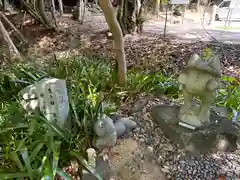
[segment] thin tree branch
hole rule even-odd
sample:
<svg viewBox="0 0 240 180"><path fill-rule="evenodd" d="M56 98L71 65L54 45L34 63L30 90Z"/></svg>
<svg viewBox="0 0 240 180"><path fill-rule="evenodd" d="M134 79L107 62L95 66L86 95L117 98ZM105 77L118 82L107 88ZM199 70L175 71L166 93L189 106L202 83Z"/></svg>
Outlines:
<svg viewBox="0 0 240 180"><path fill-rule="evenodd" d="M20 58L21 56L18 50L15 46L10 37L3 24L2 23L1 19L0 22L0 31L2 34L4 39L8 45L9 51L10 56L12 56L9 58L16 57Z"/></svg>
<svg viewBox="0 0 240 180"><path fill-rule="evenodd" d="M0 12L0 17L2 17L9 26L16 32L17 32L17 33L20 38L20 40L24 41L25 44L27 41L26 39L25 41L25 39L18 29L14 26L2 12Z"/></svg>

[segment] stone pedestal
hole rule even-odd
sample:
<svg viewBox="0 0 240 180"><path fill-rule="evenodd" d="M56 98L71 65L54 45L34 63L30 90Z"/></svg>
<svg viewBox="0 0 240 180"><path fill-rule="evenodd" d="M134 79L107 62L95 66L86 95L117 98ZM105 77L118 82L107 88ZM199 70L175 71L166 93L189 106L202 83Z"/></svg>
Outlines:
<svg viewBox="0 0 240 180"><path fill-rule="evenodd" d="M160 125L163 131L164 135L170 139L174 144L179 144L181 148L188 152L199 153L206 153L214 151L232 151L236 150L239 144L240 128L238 125L232 122L226 117L219 116L211 112L210 117L210 124L201 127L193 130L179 126L178 123L180 122L179 115L180 111L180 107L178 106L159 105L154 107L153 108L151 114L153 121Z"/></svg>

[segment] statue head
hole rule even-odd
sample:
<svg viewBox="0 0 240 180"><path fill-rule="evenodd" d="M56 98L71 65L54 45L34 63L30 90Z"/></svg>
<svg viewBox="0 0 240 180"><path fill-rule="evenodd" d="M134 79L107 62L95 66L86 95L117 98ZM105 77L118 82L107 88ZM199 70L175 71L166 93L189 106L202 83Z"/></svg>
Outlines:
<svg viewBox="0 0 240 180"><path fill-rule="evenodd" d="M112 134L115 130L115 127L112 119L107 116L102 116L102 117L98 119L96 123L94 125L94 131L96 134L96 135L100 136L104 136Z"/></svg>

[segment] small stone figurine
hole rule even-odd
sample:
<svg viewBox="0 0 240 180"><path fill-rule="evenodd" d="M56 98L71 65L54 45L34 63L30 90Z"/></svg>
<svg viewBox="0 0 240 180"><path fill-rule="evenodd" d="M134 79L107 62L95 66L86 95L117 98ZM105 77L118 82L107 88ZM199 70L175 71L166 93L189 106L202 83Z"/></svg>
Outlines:
<svg viewBox="0 0 240 180"><path fill-rule="evenodd" d="M181 122L178 124L188 128L193 129L210 123L210 105L214 102L216 90L220 87L220 81L221 75L220 62L218 58L214 57L202 59L196 54L193 54L190 58L186 67L180 74L178 79L180 83L180 88L183 92L184 99L184 103L180 109L180 113L179 117ZM194 97L200 97L202 102L200 108L193 107L192 102Z"/></svg>
<svg viewBox="0 0 240 180"><path fill-rule="evenodd" d="M112 119L105 115L103 115L94 125L94 131L97 136L96 139L95 138L93 144L96 148L100 149L113 146L116 144L117 137L117 133Z"/></svg>
<svg viewBox="0 0 240 180"><path fill-rule="evenodd" d="M93 148L89 148L85 151L87 152L87 156L88 160L87 162L90 167L94 169L96 168L96 158L97 156L96 152ZM82 170L83 178L84 179L89 179L87 178L93 179L97 179L93 177L93 175L89 173L89 172L84 169Z"/></svg>
<svg viewBox="0 0 240 180"><path fill-rule="evenodd" d="M88 156L88 163L92 168L96 168L96 156L97 158L96 151L92 148L88 148L86 152L87 152Z"/></svg>
<svg viewBox="0 0 240 180"><path fill-rule="evenodd" d="M117 139L117 138L130 131L136 127L136 123L127 118L122 118L116 115L112 115L111 118L109 116L103 115L94 125L94 131L97 136L93 143L94 146L99 149L111 147L115 146Z"/></svg>

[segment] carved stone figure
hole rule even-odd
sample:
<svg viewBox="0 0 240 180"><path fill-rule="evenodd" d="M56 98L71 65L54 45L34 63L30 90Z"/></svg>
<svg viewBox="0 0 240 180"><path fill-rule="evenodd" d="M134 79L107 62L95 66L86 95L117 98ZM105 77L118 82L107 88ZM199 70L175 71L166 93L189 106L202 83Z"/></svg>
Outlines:
<svg viewBox="0 0 240 180"><path fill-rule="evenodd" d="M88 148L86 152L87 152L88 158L88 163L92 168L96 168L96 159L97 155L95 149L91 148Z"/></svg>
<svg viewBox="0 0 240 180"><path fill-rule="evenodd" d="M210 107L215 99L215 94L220 85L220 79L221 75L220 62L218 58L214 57L202 59L197 54L193 54L190 58L186 67L180 74L178 79L180 83L180 88L183 92L184 98L184 103L180 109L180 120L185 124L195 127L199 127L209 123L210 113ZM200 97L201 101L201 108L192 106L192 102L194 97ZM185 126L181 123L179 124Z"/></svg>
<svg viewBox="0 0 240 180"><path fill-rule="evenodd" d="M94 131L97 136L95 140L94 138L93 144L96 148L100 149L105 148L112 147L116 144L117 138L123 135L127 132L132 130L132 129L136 127L136 123L127 118L122 118L116 115L112 115L111 118L109 116L103 115L94 125Z"/></svg>
<svg viewBox="0 0 240 180"><path fill-rule="evenodd" d="M100 118L99 119L94 125L94 132L96 133L97 137L94 141L96 141L93 143L95 147L100 149L102 148L114 146L116 144L117 136L116 130L112 119L106 116L104 116Z"/></svg>
<svg viewBox="0 0 240 180"><path fill-rule="evenodd" d="M176 105L160 104L152 108L151 114L153 121L157 123L166 137L173 143L178 145L185 152L191 152L190 156L201 153L217 152L219 151L232 152L240 148L240 125L237 123L230 120L221 109L215 110L218 107L212 108L211 104L214 102L216 89L220 87L220 61L215 57L207 58L213 54L210 51L210 55L206 52L202 59L197 55L193 55L190 59L185 69L180 74L179 78L180 86L183 91L184 99L184 104L181 106ZM200 97L201 105L197 103L193 104L192 101L194 97ZM212 110L210 112L210 105Z"/></svg>

